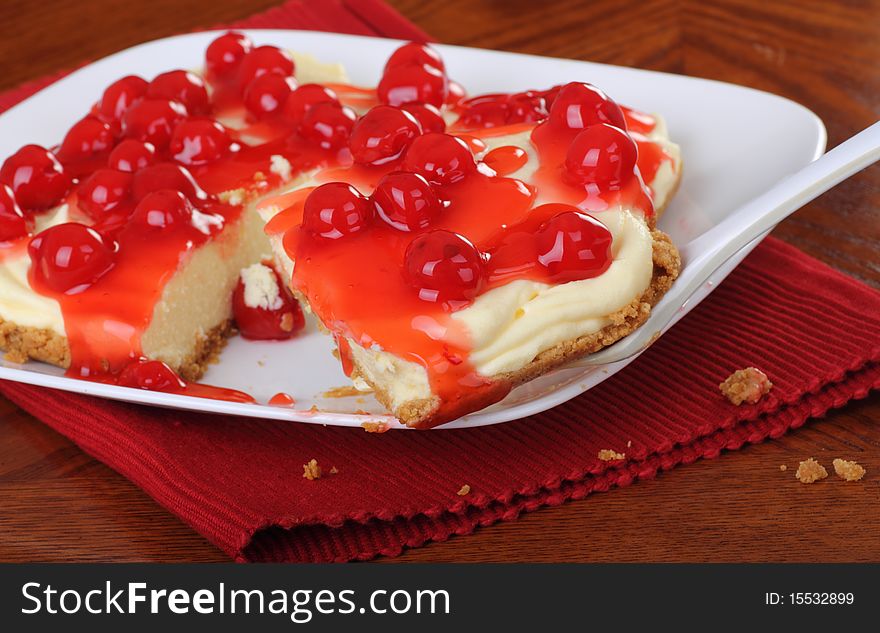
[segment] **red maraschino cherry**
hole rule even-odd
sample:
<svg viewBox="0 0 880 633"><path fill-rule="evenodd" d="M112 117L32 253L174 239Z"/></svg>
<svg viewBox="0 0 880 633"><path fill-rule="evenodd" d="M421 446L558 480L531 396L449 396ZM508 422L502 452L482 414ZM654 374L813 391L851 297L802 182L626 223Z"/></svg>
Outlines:
<svg viewBox="0 0 880 633"><path fill-rule="evenodd" d="M232 145L232 139L225 127L213 119L201 118L203 119L187 119L178 124L175 128L169 144L169 152L176 161L188 166L209 164L222 158L230 152Z"/></svg>
<svg viewBox="0 0 880 633"><path fill-rule="evenodd" d="M531 91L510 95L507 102L508 123L532 123L545 120L549 115L548 107L545 99L542 94Z"/></svg>
<svg viewBox="0 0 880 633"><path fill-rule="evenodd" d="M433 188L423 176L408 172L392 172L382 178L371 195L377 214L390 225L402 231L415 231L429 227L444 208Z"/></svg>
<svg viewBox="0 0 880 633"><path fill-rule="evenodd" d="M612 235L605 225L591 216L576 210L559 213L541 225L535 235L539 264L546 269L549 282L556 284L595 277L603 273L610 266Z"/></svg>
<svg viewBox="0 0 880 633"><path fill-rule="evenodd" d="M249 294L244 276L240 277L233 294L233 314L238 330L244 338L254 340L284 340L294 337L304 326L304 316L298 303L283 283L277 272L272 268L264 266L266 274L271 275L278 293L264 305L257 303L250 305L247 300Z"/></svg>
<svg viewBox="0 0 880 633"><path fill-rule="evenodd" d="M443 72L434 67L420 64L409 64L389 68L383 75L377 88L377 92L380 102L387 105L398 106L408 103L416 102L429 104L439 108L443 105L447 95L447 80Z"/></svg>
<svg viewBox="0 0 880 633"><path fill-rule="evenodd" d="M132 197L135 202L142 200L147 194L164 189L171 189L181 192L190 200L207 200L207 195L198 185L190 172L183 166L167 162L163 162L146 167L135 174L132 187Z"/></svg>
<svg viewBox="0 0 880 633"><path fill-rule="evenodd" d="M331 89L319 84L305 84L299 86L289 95L284 104L282 109L284 118L289 122L295 124L300 124L311 107L319 103L329 102L335 104L339 103L336 93Z"/></svg>
<svg viewBox="0 0 880 633"><path fill-rule="evenodd" d="M114 266L117 249L116 243L104 237L94 229L78 223L65 223L48 228L35 236L31 241L28 248L31 261L31 274L38 287L42 286L56 293L77 294L86 290Z"/></svg>
<svg viewBox="0 0 880 633"><path fill-rule="evenodd" d="M404 157L403 166L404 170L418 173L425 177L430 183L440 185L450 185L461 181L476 170L476 165L473 155L465 142L458 138L447 134L431 133L417 137L410 145Z"/></svg>
<svg viewBox="0 0 880 633"><path fill-rule="evenodd" d="M416 236L406 249L404 267L406 279L418 290L420 299L428 302L444 304L448 308L455 309L473 300L481 291L485 283L485 260L476 247L461 235L445 230L433 230Z"/></svg>
<svg viewBox="0 0 880 633"><path fill-rule="evenodd" d="M113 146L115 139L109 124L92 115L84 118L72 126L61 143L57 153L58 159L64 164L87 159L110 150Z"/></svg>
<svg viewBox="0 0 880 633"><path fill-rule="evenodd" d="M351 185L340 182L331 182L318 187L309 194L304 205L302 228L313 235L329 239L339 239L366 230L372 222L374 211L373 206L367 198Z"/></svg>
<svg viewBox="0 0 880 633"><path fill-rule="evenodd" d="M406 111L413 115L419 123L424 133L435 132L440 133L444 132L446 128L446 124L439 110L434 106L428 104L416 103L408 103L400 106L401 109Z"/></svg>
<svg viewBox="0 0 880 633"><path fill-rule="evenodd" d="M149 83L146 94L147 98L156 99L165 99L178 102L184 106L189 115L205 115L209 110L207 89L204 82L198 75L184 70L174 70L158 75Z"/></svg>
<svg viewBox="0 0 880 633"><path fill-rule="evenodd" d="M392 68L414 64L430 66L445 74L445 66L441 57L437 51L428 45L414 42L410 42L399 47L389 58L385 66L385 71Z"/></svg>
<svg viewBox="0 0 880 633"><path fill-rule="evenodd" d="M150 143L161 151L168 146L174 128L188 116L185 107L177 101L162 99L143 99L130 107L123 116L122 131L125 137Z"/></svg>
<svg viewBox="0 0 880 633"><path fill-rule="evenodd" d="M8 242L25 236L29 233L27 220L15 200L12 189L8 185L2 184L0 187L0 242Z"/></svg>
<svg viewBox="0 0 880 633"><path fill-rule="evenodd" d="M566 179L577 184L594 185L601 191L619 190L623 184L632 177L638 157L637 145L629 135L621 129L605 124L590 126L579 133L573 140L567 152L565 164L566 170Z"/></svg>
<svg viewBox="0 0 880 633"><path fill-rule="evenodd" d="M313 105L307 112L298 128L299 133L303 138L324 149L339 149L347 143L357 117L353 110L345 106L330 102L321 102Z"/></svg>
<svg viewBox="0 0 880 633"><path fill-rule="evenodd" d="M354 162L366 165L382 165L397 159L401 156L413 139L421 133L421 128L417 120L410 114L399 108L379 105L373 108L357 121L352 130L349 144Z"/></svg>
<svg viewBox="0 0 880 633"><path fill-rule="evenodd" d="M146 390L172 393L182 391L187 385L165 362L141 358L133 361L124 367L117 379L117 385Z"/></svg>
<svg viewBox="0 0 880 633"><path fill-rule="evenodd" d="M286 77L294 74L294 62L289 53L277 47L267 45L256 48L247 53L241 61L238 71L238 86L242 91L257 78L266 74L278 74Z"/></svg>
<svg viewBox="0 0 880 633"><path fill-rule="evenodd" d="M270 73L258 77L247 86L244 93L244 103L249 112L258 118L265 118L280 113L287 99L296 88L296 81L291 77L287 77L276 74Z"/></svg>
<svg viewBox="0 0 880 633"><path fill-rule="evenodd" d="M138 203L132 215L131 221L143 227L161 230L191 221L194 209L191 203L185 195L179 191L170 189L163 189L146 194Z"/></svg>
<svg viewBox="0 0 880 633"><path fill-rule="evenodd" d="M578 82L572 82L562 87L554 99L549 114L550 121L559 127L575 130L583 129L591 125L605 123L618 127L625 130L626 126L624 115L619 106L602 91L590 84Z"/></svg>
<svg viewBox="0 0 880 633"><path fill-rule="evenodd" d="M460 123L467 128L489 128L507 125L509 116L508 100L506 95L484 95L464 102L466 107L460 118Z"/></svg>
<svg viewBox="0 0 880 633"><path fill-rule="evenodd" d="M17 203L26 214L50 208L61 202L71 187L71 180L60 163L50 151L40 146L31 144L23 147L5 161L0 169L0 182L9 186L13 190Z"/></svg>
<svg viewBox="0 0 880 633"><path fill-rule="evenodd" d="M125 139L118 144L111 152L108 159L108 167L115 170L133 173L138 171L156 162L155 147L149 143L133 139Z"/></svg>
<svg viewBox="0 0 880 633"><path fill-rule="evenodd" d="M148 82L140 77L132 75L121 78L105 89L101 99L96 106L97 115L104 121L112 124L120 122L124 114L132 104L146 94Z"/></svg>
<svg viewBox="0 0 880 633"><path fill-rule="evenodd" d="M206 67L210 76L222 79L228 79L233 76L242 60L253 48L252 42L246 35L236 32L229 32L213 40L206 50Z"/></svg>
<svg viewBox="0 0 880 633"><path fill-rule="evenodd" d="M77 205L93 219L98 222L108 213L117 209L130 198L133 174L108 168L102 168L92 173L77 189Z"/></svg>

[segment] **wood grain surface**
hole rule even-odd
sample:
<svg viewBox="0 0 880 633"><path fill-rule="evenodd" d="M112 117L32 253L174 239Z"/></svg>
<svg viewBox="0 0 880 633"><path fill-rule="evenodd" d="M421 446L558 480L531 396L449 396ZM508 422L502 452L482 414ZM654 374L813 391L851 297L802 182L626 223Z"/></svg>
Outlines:
<svg viewBox="0 0 880 633"><path fill-rule="evenodd" d="M526 515L519 519L404 553L401 561L879 561L880 547L880 395L875 393L779 439L676 469L653 480ZM777 93L807 105L826 122L831 147L875 121L880 113L880 1L638 1L391 0L399 11L443 42L635 66L733 82ZM0 561L223 561L225 556L124 479L6 401L0 400ZM271 0L1 0L0 89L99 57L147 40L239 18L279 2ZM774 234L874 288L880 288L880 168L873 167L829 192L782 224ZM837 456L855 459L869 469L864 481L848 484L832 477L812 486L800 485L793 477L798 461L811 455L827 465Z"/></svg>

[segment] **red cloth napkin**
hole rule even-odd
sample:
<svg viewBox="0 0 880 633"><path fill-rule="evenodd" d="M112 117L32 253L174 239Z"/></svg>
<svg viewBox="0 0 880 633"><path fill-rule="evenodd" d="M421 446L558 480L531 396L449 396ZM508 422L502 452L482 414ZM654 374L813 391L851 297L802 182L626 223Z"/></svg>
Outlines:
<svg viewBox="0 0 880 633"><path fill-rule="evenodd" d="M465 533L529 511L654 476L658 471L778 436L880 386L880 294L776 240L768 239L707 299L635 363L586 394L543 414L498 426L464 430L373 434L353 429L203 415L124 404L1 381L0 392L128 478L238 561L341 561L399 554L403 549ZM372 2L293 2L245 22L249 26L300 27L411 37L423 36L384 5ZM771 394L756 406L734 407L721 397L717 384L733 371L751 365L761 367L775 383ZM303 464L315 458L327 473L334 465L339 472L311 482L303 478ZM597 459L602 448L626 453L626 461L608 464ZM465 483L472 488L466 497L455 494ZM6 103L24 96L21 90Z"/></svg>

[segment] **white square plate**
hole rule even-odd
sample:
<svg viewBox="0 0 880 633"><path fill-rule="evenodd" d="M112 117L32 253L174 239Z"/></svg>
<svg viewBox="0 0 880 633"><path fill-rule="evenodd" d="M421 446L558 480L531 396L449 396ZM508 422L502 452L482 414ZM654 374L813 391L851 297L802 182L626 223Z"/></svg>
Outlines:
<svg viewBox="0 0 880 633"><path fill-rule="evenodd" d="M516 91L581 80L600 86L617 101L644 111L660 113L666 118L671 138L681 146L685 168L682 185L659 225L682 248L748 200L818 157L824 150L826 138L823 122L803 106L775 95L725 83L622 67L460 47L438 45L451 77L463 84L469 94ZM274 393L285 392L296 398L296 409L211 400L118 387L67 378L60 369L33 361L23 365L0 362L0 378L126 401L191 410L355 427L366 421L387 421L394 427L399 426L372 397L329 399L320 394L349 383L331 353L332 342L309 323L305 335L285 343L253 343L235 337L202 381L245 391L264 404ZM178 36L142 44L93 63L50 86L0 116L0 156L8 156L26 143L57 144L71 125L86 112L108 84L125 74L137 74L148 78L172 68L201 68L205 48L220 31ZM353 84L375 85L387 57L401 43L394 40L317 32L282 30L256 30L247 32L257 44L271 44L313 54L321 61L344 63ZM596 368L563 368L517 388L503 401L441 428L481 426L522 418L569 400L617 372L634 359ZM680 312L681 316L698 304L756 245L757 241L736 255ZM315 413L308 411L314 404L321 410Z"/></svg>

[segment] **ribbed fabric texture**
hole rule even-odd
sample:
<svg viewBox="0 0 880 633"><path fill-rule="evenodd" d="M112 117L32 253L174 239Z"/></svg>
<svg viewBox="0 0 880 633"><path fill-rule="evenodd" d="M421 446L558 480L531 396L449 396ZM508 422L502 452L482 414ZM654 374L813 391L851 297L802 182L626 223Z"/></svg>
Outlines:
<svg viewBox="0 0 880 633"><path fill-rule="evenodd" d="M707 299L631 366L583 395L543 414L497 426L465 430L372 434L353 429L203 415L120 403L0 381L0 392L129 479L237 561L344 561L399 554L403 549L465 533L529 511L654 476L658 471L778 436L880 386L880 294L776 240L768 239ZM246 25L370 32L404 38L424 37L384 5L374 2L294 2L248 21ZM751 365L764 369L775 387L759 405L734 407L721 396L717 386L731 371ZM340 471L315 481L304 480L302 465L314 457L327 473L333 465ZM608 464L597 459L601 448L627 453L625 462ZM472 488L467 497L455 494L465 483Z"/></svg>

